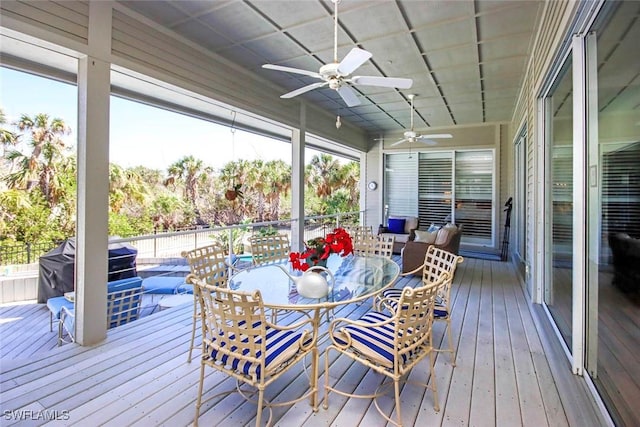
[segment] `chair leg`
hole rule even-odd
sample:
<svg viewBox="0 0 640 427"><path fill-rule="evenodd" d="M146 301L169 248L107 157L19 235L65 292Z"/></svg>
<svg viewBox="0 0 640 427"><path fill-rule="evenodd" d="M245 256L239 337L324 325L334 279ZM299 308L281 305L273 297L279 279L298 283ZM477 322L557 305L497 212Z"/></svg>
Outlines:
<svg viewBox="0 0 640 427"><path fill-rule="evenodd" d="M63 326L63 325L62 321L59 321L58 326L58 332L57 345L58 347L62 345Z"/></svg>
<svg viewBox="0 0 640 427"><path fill-rule="evenodd" d="M434 405L434 409L437 413L440 411L438 394L437 391L437 382L435 374L434 363L434 354L433 350L429 353L430 369L430 378L431 388L433 393Z"/></svg>
<svg viewBox="0 0 640 427"><path fill-rule="evenodd" d="M264 394L264 389L263 387L259 387L257 408L256 425L257 427L261 426L261 420L263 408Z"/></svg>
<svg viewBox="0 0 640 427"><path fill-rule="evenodd" d="M53 332L53 315L50 311L50 332Z"/></svg>
<svg viewBox="0 0 640 427"><path fill-rule="evenodd" d="M190 363L192 359L192 352L194 348L195 342L195 337L196 329L198 318L197 307L195 299L194 301L194 306L193 313L191 338L189 352L187 361Z"/></svg>
<svg viewBox="0 0 640 427"><path fill-rule="evenodd" d="M196 426L197 427L198 423L199 416L202 397L204 377L204 371L205 367L204 363L201 363L200 376L197 399L196 404L196 409L194 421L194 426Z"/></svg>
<svg viewBox="0 0 640 427"><path fill-rule="evenodd" d="M453 346L453 342L451 328L451 324L450 319L447 319L446 324L448 338L449 346L449 350L451 354L451 363L454 368L456 365L456 356L455 351Z"/></svg>
<svg viewBox="0 0 640 427"><path fill-rule="evenodd" d="M324 409L328 409L328 405L329 383L329 353L330 347L325 350L325 369L324 374L325 378L324 385L324 394L323 407Z"/></svg>
<svg viewBox="0 0 640 427"><path fill-rule="evenodd" d="M318 376L319 368L318 370L319 358L319 353L317 347L312 350L312 376L310 381L314 382L311 385L313 391L310 398L311 402L312 409L313 413L318 411Z"/></svg>
<svg viewBox="0 0 640 427"><path fill-rule="evenodd" d="M395 377L394 382L395 405L395 409L397 414L397 426L402 427L402 415L401 411L400 390L400 379Z"/></svg>

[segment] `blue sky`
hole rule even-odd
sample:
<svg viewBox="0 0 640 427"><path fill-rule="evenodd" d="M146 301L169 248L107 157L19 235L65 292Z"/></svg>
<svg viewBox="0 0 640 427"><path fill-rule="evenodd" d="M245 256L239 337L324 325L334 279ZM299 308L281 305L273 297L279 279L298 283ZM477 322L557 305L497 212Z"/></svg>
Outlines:
<svg viewBox="0 0 640 427"><path fill-rule="evenodd" d="M237 130L233 136L229 128L160 109L111 96L110 161L125 167L140 165L152 168L165 170L169 165L184 156L191 155L202 160L208 165L218 169L231 160L243 159L282 160L291 163L290 144ZM34 115L42 112L62 119L73 129L68 142L75 144L77 124L76 87L71 85L0 67L0 103L10 124L23 114ZM317 151L307 149L307 161Z"/></svg>

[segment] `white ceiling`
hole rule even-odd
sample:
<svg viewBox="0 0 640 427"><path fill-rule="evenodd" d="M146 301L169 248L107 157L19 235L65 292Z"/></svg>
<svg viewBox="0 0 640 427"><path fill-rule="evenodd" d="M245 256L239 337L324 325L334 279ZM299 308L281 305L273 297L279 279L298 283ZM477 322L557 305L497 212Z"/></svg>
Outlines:
<svg viewBox="0 0 640 427"><path fill-rule="evenodd" d="M415 129L510 121L527 64L527 56L544 2L524 0L458 0L436 1L342 0L339 5L338 61L356 46L371 52L374 56L354 74L412 78L414 83L410 90L361 86L355 87L362 102L360 106L348 108L334 90L327 88L316 89L301 96L372 134L398 131L410 127L410 109L407 94L416 93ZM284 93L317 81L311 77L264 69L260 66L268 63L316 71L324 64L333 61L333 2L324 0L246 1L242 0L214 1L120 1L124 5L208 49L281 86Z"/></svg>

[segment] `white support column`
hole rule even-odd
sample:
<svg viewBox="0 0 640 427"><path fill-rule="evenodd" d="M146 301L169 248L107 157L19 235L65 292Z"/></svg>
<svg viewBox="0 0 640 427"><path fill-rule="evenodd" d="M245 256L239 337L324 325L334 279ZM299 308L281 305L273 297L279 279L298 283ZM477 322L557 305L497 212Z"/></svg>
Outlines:
<svg viewBox="0 0 640 427"><path fill-rule="evenodd" d="M79 59L78 86L77 213L76 270L76 341L82 345L92 345L105 339L107 329L106 308L107 301L106 290L108 263L108 247L109 130L110 64L108 60L110 53L112 2L89 2L89 55Z"/></svg>
<svg viewBox="0 0 640 427"><path fill-rule="evenodd" d="M304 180L305 158L306 113L306 108L304 103L301 103L300 110L300 124L299 129L294 129L292 133L292 173L291 177L292 195L292 212L291 216L293 220L298 219L298 221L291 221L292 232L291 245L293 251L298 251L302 248L302 244L304 239Z"/></svg>

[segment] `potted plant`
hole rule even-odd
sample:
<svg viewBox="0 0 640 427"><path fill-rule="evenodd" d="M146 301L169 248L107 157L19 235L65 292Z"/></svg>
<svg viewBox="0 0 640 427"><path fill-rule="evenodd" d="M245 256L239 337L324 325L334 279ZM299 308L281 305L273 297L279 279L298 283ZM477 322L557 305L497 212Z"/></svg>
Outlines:
<svg viewBox="0 0 640 427"><path fill-rule="evenodd" d="M225 192L225 198L230 201L234 201L238 198L242 198L243 197L243 193L241 189L242 184L236 184Z"/></svg>

